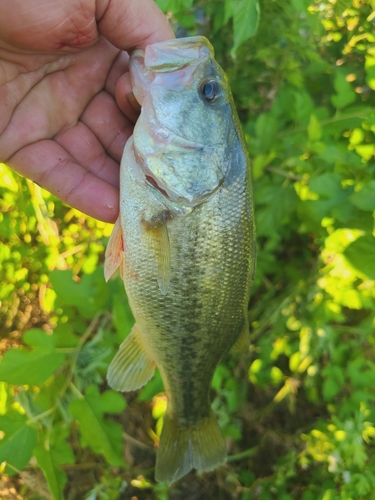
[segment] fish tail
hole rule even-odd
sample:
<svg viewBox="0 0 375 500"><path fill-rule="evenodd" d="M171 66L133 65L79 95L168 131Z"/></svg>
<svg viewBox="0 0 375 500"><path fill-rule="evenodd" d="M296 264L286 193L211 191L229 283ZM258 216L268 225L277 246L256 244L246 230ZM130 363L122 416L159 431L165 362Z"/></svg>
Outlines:
<svg viewBox="0 0 375 500"><path fill-rule="evenodd" d="M211 409L209 416L200 419L194 426L185 426L181 425L171 418L167 413L164 418L163 429L157 455L155 476L156 480L171 483L176 481L194 468L201 472L212 470L218 466L224 464L226 459L226 455L225 442L216 418Z"/></svg>

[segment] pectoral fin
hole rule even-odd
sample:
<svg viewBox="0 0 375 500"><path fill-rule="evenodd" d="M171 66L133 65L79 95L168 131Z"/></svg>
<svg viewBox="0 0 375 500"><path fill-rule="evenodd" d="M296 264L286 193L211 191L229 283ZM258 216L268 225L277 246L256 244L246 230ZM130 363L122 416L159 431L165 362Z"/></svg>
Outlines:
<svg viewBox="0 0 375 500"><path fill-rule="evenodd" d="M107 379L110 386L116 390L125 392L135 390L143 386L153 376L155 368L155 364L146 354L143 347L137 324L136 324L129 335L120 346L119 350L110 364L107 375Z"/></svg>
<svg viewBox="0 0 375 500"><path fill-rule="evenodd" d="M171 268L171 260L170 243L168 231L167 222L171 217L171 214L167 211L162 211L153 221L143 221L145 227L148 233L148 235L157 259L157 269L158 273L157 278L160 291L164 296L167 292L169 287Z"/></svg>
<svg viewBox="0 0 375 500"><path fill-rule="evenodd" d="M235 354L244 353L248 352L250 344L250 339L249 326L247 316L245 319L243 328L236 342L231 349L230 352Z"/></svg>
<svg viewBox="0 0 375 500"><path fill-rule="evenodd" d="M121 273L123 277L123 269L124 251L123 238L121 226L120 218L119 216L115 224L108 243L105 254L105 259L104 272L105 280L108 281L109 279L117 269L120 266Z"/></svg>

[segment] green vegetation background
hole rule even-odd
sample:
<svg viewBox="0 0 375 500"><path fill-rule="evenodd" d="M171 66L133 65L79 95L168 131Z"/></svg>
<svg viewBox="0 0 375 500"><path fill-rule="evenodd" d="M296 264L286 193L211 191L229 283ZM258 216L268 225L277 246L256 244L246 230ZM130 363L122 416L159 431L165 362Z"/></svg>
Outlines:
<svg viewBox="0 0 375 500"><path fill-rule="evenodd" d="M228 464L211 473L199 476L194 472L171 488L153 481L154 449L158 442L165 405L161 381L157 375L143 390L125 397L109 389L105 381L106 369L118 346L131 329L133 319L119 278L105 285L103 277L103 253L112 226L92 220L0 165L0 331L0 434L0 498L69 500L154 499L326 500L373 499L375 488L374 438L375 434L375 161L375 69L374 2L362 0L312 1L302 0L208 0L159 0L159 5L170 17L180 35L200 33L211 38L219 61L228 74L252 159L258 242L258 267L249 312L252 339L250 353L226 358L218 368L212 386L213 405L228 443Z"/></svg>

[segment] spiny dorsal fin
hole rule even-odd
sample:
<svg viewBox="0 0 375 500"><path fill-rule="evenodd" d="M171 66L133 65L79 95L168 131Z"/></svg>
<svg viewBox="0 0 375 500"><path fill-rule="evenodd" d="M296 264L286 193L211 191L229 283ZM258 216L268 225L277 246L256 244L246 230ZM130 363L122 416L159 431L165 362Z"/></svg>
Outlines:
<svg viewBox="0 0 375 500"><path fill-rule="evenodd" d="M154 375L155 365L145 352L142 343L137 324L136 324L128 336L120 346L119 350L110 364L107 375L107 379L109 384L113 389L124 392L138 389L144 385Z"/></svg>

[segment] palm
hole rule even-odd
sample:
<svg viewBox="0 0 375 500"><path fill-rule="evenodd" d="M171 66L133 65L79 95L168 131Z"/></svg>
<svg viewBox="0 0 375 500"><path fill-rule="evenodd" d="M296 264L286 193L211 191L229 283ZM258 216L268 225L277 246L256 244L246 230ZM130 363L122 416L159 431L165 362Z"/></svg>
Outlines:
<svg viewBox="0 0 375 500"><path fill-rule="evenodd" d="M91 26L86 22L87 42L81 47L75 47L76 42L69 44L61 50L59 46L72 32L69 27L63 29L61 34L55 32L49 37L44 36L46 28L33 33L31 38L22 39L23 33L20 29L21 43L16 39L11 48L5 32L0 41L0 57L6 51L11 56L0 59L0 74L12 76L5 85L0 86L0 161L5 161L20 173L34 180L53 192L66 202L102 220L114 221L118 210L118 166L126 139L131 135L137 112L126 97L132 90L126 76L128 56L99 35L94 15L90 20ZM60 20L52 19L57 26ZM19 53L14 55L14 45ZM74 7L76 0L69 0ZM77 31L81 36L83 29Z"/></svg>

